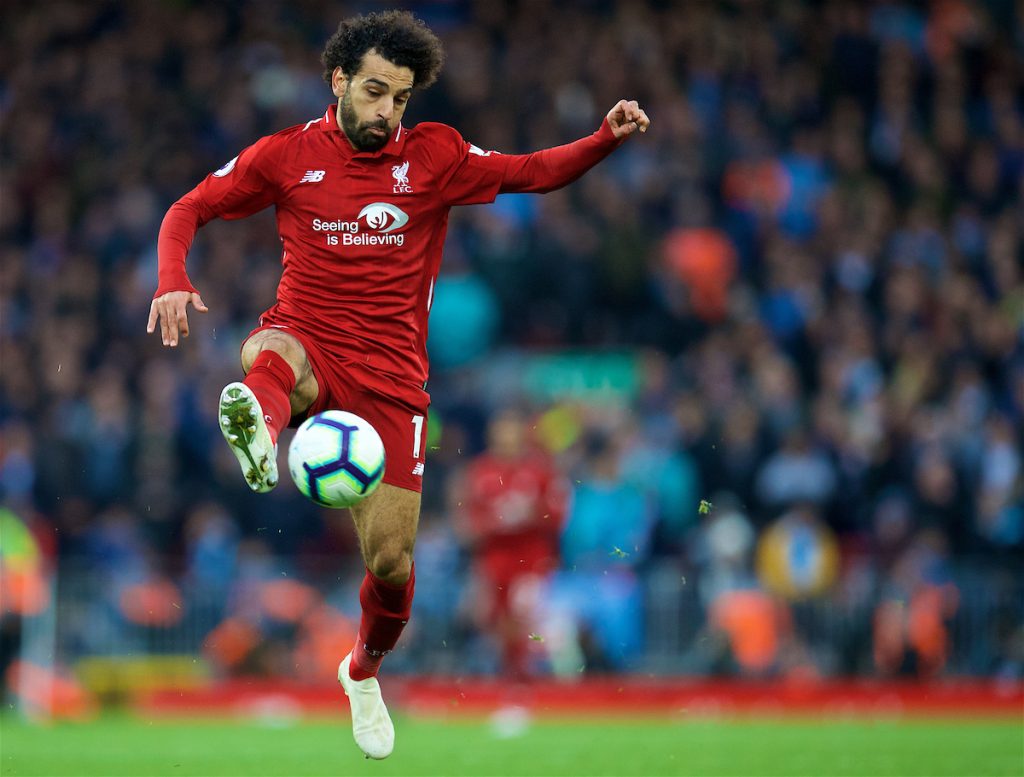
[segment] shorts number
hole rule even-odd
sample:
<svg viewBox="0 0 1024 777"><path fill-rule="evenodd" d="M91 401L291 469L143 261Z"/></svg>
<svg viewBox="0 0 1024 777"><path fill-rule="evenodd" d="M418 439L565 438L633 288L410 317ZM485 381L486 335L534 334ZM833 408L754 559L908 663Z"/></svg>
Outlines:
<svg viewBox="0 0 1024 777"><path fill-rule="evenodd" d="M422 415L414 415L412 418L412 423L414 427L414 435L413 458L419 458L422 439L422 433L424 418Z"/></svg>

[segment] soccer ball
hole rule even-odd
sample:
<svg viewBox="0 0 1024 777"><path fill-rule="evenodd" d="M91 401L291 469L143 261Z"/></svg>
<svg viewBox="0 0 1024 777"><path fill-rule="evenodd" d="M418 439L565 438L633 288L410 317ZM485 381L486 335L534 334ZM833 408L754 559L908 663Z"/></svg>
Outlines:
<svg viewBox="0 0 1024 777"><path fill-rule="evenodd" d="M301 424L289 447L288 463L292 478L301 493L320 505L332 508L349 508L369 496L380 485L385 469L385 453L382 441L376 430L364 419L351 413L337 410L329 410L311 417Z"/></svg>

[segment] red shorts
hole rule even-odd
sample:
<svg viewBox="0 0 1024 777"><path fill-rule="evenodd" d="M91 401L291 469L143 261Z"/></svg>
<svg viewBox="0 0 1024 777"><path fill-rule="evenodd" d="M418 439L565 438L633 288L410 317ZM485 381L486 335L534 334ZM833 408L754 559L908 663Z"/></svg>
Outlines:
<svg viewBox="0 0 1024 777"><path fill-rule="evenodd" d="M384 483L421 493L425 458L429 396L422 388L364 368L359 363L332 355L328 357L308 336L293 327L281 325L263 325L251 331L246 339L257 332L270 329L281 330L296 338L302 345L319 387L318 397L304 415L293 417L290 426L297 426L308 417L329 409L336 409L351 412L365 419L377 430L384 444L386 459Z"/></svg>

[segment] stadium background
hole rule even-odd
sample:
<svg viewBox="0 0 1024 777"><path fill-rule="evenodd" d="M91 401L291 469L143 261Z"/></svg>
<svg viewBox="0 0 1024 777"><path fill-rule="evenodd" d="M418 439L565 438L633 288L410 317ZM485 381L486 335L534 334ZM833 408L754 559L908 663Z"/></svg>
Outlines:
<svg viewBox="0 0 1024 777"><path fill-rule="evenodd" d="M576 184L547 196L501 196L495 205L454 210L431 321L431 420L414 619L385 670L391 676L502 676L500 645L483 621L463 503L466 468L486 446L488 421L514 406L564 478L570 497L555 569L522 590L529 671L567 683L603 676L831 680L842 678L974 679L1017 695L1024 670L1024 349L1024 121L1020 2L593 2L442 2L409 5L443 37L448 59L439 83L411 101L406 121L443 120L480 147L522 153L589 134L618 98L637 99L655 123ZM171 351L143 331L156 278L156 234L167 206L257 137L320 115L332 96L320 77L319 52L341 17L377 4L117 2L4 3L0 63L2 285L0 289L0 471L3 571L0 653L6 698L32 715L75 714L99 701L130 701L160 685L196 689L234 677L325 685L354 630L361 566L347 513L317 510L286 482L268 497L248 494L214 419L219 387L238 376L238 344L273 298L280 258L272 214L204 227L190 253L189 272L212 312L191 315L192 337Z"/></svg>

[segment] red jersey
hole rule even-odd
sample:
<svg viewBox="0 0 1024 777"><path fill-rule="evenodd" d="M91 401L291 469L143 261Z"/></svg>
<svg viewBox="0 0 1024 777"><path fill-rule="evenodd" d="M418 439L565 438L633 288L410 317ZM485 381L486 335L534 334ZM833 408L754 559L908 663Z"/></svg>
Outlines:
<svg viewBox="0 0 1024 777"><path fill-rule="evenodd" d="M521 571L532 571L537 563L549 562L558 557L558 540L565 515L568 491L565 481L549 458L538 454L529 454L517 459L506 459L485 453L470 463L466 473L466 505L469 531L476 541L476 554L485 566L501 565L502 559L512 558L512 568Z"/></svg>
<svg viewBox="0 0 1024 777"><path fill-rule="evenodd" d="M547 192L577 179L619 145L606 120L595 134L570 144L525 155L507 155L482 151L464 140L453 128L437 123L421 123L410 129L399 126L382 149L374 152L355 151L337 123L333 104L321 117L260 139L174 204L165 217L159 237L159 286L155 297L171 291L195 291L185 271L185 257L198 228L214 218L241 219L274 204L283 248L283 270L275 302L260 321L291 327L310 336L328 357L361 363L400 382L424 386L428 374L427 321L444 243L449 209L454 205L491 203L500 192Z"/></svg>

